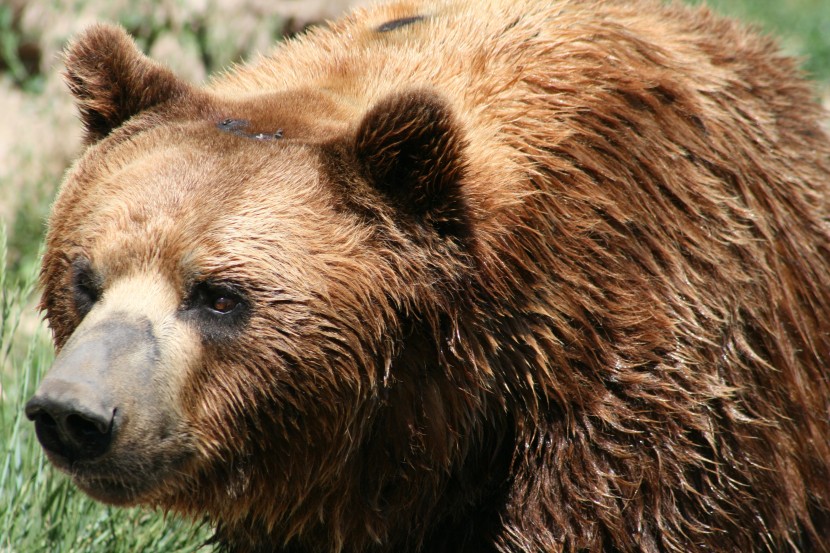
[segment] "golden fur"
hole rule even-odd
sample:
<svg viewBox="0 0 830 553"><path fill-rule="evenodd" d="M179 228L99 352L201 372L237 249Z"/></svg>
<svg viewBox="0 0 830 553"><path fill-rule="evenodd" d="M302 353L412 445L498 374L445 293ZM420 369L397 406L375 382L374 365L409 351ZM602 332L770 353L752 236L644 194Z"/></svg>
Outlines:
<svg viewBox="0 0 830 553"><path fill-rule="evenodd" d="M44 305L59 348L83 321L72 304L69 266L79 256L91 261L101 284L100 313L108 312L110 288L140 297L148 288L116 286L140 274L166 282L183 302L192 283L216 277L244 287L251 317L234 332L184 325L176 308L150 318L169 331L164 372L177 402L177 433L163 451L186 452L186 460L167 472L145 471L130 500L209 519L217 525L217 542L234 551L562 552L830 551L830 327L829 144L810 88L772 42L705 10L651 1L432 0L395 2L360 11L287 43L255 62L233 69L197 90L141 56L117 28L94 27L67 50L67 72L92 144L69 174L53 210L43 271Z"/></svg>

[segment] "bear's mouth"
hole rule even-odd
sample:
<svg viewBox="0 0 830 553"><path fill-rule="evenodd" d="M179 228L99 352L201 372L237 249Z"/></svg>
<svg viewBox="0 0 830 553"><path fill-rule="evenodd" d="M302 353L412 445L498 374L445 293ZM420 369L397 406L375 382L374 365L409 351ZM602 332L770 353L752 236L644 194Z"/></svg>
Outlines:
<svg viewBox="0 0 830 553"><path fill-rule="evenodd" d="M138 503L143 496L147 494L150 488L147 482L144 482L132 475L106 476L75 474L72 478L76 486L92 498L103 503L119 506L126 506Z"/></svg>
<svg viewBox="0 0 830 553"><path fill-rule="evenodd" d="M172 482L189 458L186 453L180 452L174 455L157 454L144 457L140 460L131 455L110 455L105 458L94 462L84 461L70 461L58 456L48 455L53 465L63 472L68 474L76 486L95 500L118 506L128 506L146 501L152 496L159 495L159 490L171 490L175 487Z"/></svg>

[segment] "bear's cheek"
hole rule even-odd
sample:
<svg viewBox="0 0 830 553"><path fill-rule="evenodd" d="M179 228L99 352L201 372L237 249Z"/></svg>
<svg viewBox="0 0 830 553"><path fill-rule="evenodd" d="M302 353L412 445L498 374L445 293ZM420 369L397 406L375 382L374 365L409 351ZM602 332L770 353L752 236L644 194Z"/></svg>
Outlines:
<svg viewBox="0 0 830 553"><path fill-rule="evenodd" d="M198 360L200 349L198 338L176 315L178 300L160 279L126 279L109 289L70 337L27 407L27 415L35 421L37 435L47 454L56 466L71 474L77 485L96 499L115 504L135 503L153 495L192 457L193 450L187 424L181 413L181 389L189 368Z"/></svg>

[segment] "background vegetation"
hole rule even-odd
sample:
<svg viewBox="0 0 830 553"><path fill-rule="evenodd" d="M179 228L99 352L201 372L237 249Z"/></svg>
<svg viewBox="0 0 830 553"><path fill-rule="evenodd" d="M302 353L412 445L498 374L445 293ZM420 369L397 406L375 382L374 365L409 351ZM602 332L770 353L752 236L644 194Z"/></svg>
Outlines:
<svg viewBox="0 0 830 553"><path fill-rule="evenodd" d="M64 171L80 148L80 129L71 102L60 81L59 51L68 39L95 19L120 21L151 56L165 62L194 83L256 52L261 52L281 36L301 30L307 23L334 16L357 0L155 0L149 3L126 0L0 0L0 146L0 553L43 551L68 552L139 552L212 551L204 544L210 529L144 510L110 508L91 502L45 463L31 426L22 415L22 407L52 359L51 344L35 310L35 275L48 207ZM818 93L826 98L830 89L830 3L826 0L708 0L717 10L755 23L781 37L782 48L803 58L805 70L819 82Z"/></svg>

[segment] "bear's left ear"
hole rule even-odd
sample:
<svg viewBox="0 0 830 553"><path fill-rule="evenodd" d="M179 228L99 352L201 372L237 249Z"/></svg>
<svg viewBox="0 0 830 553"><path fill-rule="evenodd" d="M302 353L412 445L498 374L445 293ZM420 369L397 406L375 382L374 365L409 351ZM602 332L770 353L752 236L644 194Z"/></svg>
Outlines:
<svg viewBox="0 0 830 553"><path fill-rule="evenodd" d="M461 183L466 167L464 150L466 145L460 128L447 103L431 92L418 90L393 95L381 101L364 116L355 135L354 150L361 172L373 187L383 194L394 207L430 226L441 234L463 238L468 231L469 218Z"/></svg>
<svg viewBox="0 0 830 553"><path fill-rule="evenodd" d="M98 141L136 114L165 102L182 96L190 90L189 85L160 64L148 58L141 52L123 28L114 25L98 24L90 27L66 48L64 55L66 69L64 75L69 88L76 100L86 132L85 143L90 144Z"/></svg>

